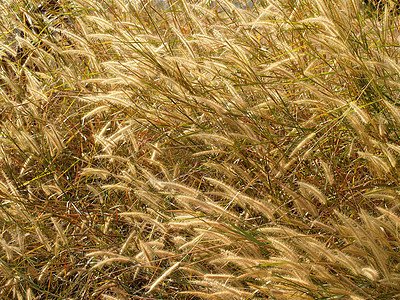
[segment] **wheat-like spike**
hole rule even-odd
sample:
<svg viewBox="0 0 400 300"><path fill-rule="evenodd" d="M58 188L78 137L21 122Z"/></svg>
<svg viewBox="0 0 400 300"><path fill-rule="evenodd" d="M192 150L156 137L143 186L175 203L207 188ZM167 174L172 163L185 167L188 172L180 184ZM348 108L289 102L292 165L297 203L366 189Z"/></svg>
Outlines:
<svg viewBox="0 0 400 300"><path fill-rule="evenodd" d="M383 153L386 157L390 164L392 168L395 168L397 164L396 160L393 156L391 152L383 145L381 143L380 147Z"/></svg>
<svg viewBox="0 0 400 300"><path fill-rule="evenodd" d="M24 237L20 229L17 227L15 232L16 238L15 238L17 242L18 246L18 248L21 254L24 254L26 250L25 247L25 242Z"/></svg>
<svg viewBox="0 0 400 300"><path fill-rule="evenodd" d="M336 211L336 213L340 219L346 226L346 230L350 231L351 235L355 237L357 241L360 245L365 247L370 250L373 254L374 260L374 264L376 264L385 277L390 277L388 271L388 267L387 263L389 255L387 252L381 252L379 245L379 240L372 236L373 233L367 231L359 225L354 224L354 222L348 218ZM358 268L358 274L361 272Z"/></svg>
<svg viewBox="0 0 400 300"><path fill-rule="evenodd" d="M190 196L186 196L178 195L174 197L181 203L183 203L181 205L190 209L192 210L194 209L188 205L191 205L196 206L200 209L210 214L211 215L215 213L219 214L225 218L232 219L238 219L238 215L235 212L226 210L222 207L210 199L208 197L206 200L202 199L198 199Z"/></svg>
<svg viewBox="0 0 400 300"><path fill-rule="evenodd" d="M108 137L108 139L111 143L116 144L122 140L127 133L127 132L131 131L132 127L132 125L130 124L127 125L120 128L112 135Z"/></svg>
<svg viewBox="0 0 400 300"><path fill-rule="evenodd" d="M322 222L317 221L319 220L316 220L312 221L312 227L316 226L317 227L326 231L327 232L334 233L332 234L336 233L336 229L332 226L324 223Z"/></svg>
<svg viewBox="0 0 400 300"><path fill-rule="evenodd" d="M394 119L397 123L400 123L400 110L399 108L388 101L387 100L383 100L384 105L385 105L390 112Z"/></svg>
<svg viewBox="0 0 400 300"><path fill-rule="evenodd" d="M102 292L101 297L102 299L107 300L119 300L122 298L111 296L112 295L103 294Z"/></svg>
<svg viewBox="0 0 400 300"><path fill-rule="evenodd" d="M125 263L130 263L137 262L131 259L133 258L125 257L112 257L114 258L109 258L97 263L90 268L93 269L98 269L108 264L112 264L116 262Z"/></svg>
<svg viewBox="0 0 400 300"><path fill-rule="evenodd" d="M4 184L1 180L0 182L0 190L2 194L3 192L3 194L8 196L8 197L12 198L12 194L10 192L9 188L5 182Z"/></svg>
<svg viewBox="0 0 400 300"><path fill-rule="evenodd" d="M183 35L180 31L180 30L173 26L171 28L173 32L177 35L179 39L183 44L188 51L187 52L189 53L190 57L192 60L196 60L197 55L195 53L190 45L190 44L186 38Z"/></svg>
<svg viewBox="0 0 400 300"><path fill-rule="evenodd" d="M228 262L229 262L243 268L253 268L263 263L268 264L268 260L256 260L252 258L248 258L240 256L227 252L223 255L223 256L214 260L212 260L213 263L218 264L224 264Z"/></svg>
<svg viewBox="0 0 400 300"><path fill-rule="evenodd" d="M308 192L316 198L319 202L323 204L327 204L327 199L325 195L316 187L313 185L309 183L303 182L298 182L298 186L299 185L301 189L303 189Z"/></svg>
<svg viewBox="0 0 400 300"><path fill-rule="evenodd" d="M224 291L224 290L228 292L234 297L239 297L242 299L252 296L250 292L247 292L237 288L231 287L225 284L226 283L223 284L217 281L213 280L206 280L204 281L205 283L209 282L209 285L213 287L215 287Z"/></svg>
<svg viewBox="0 0 400 300"><path fill-rule="evenodd" d="M171 274L182 264L180 263L182 262L178 261L164 272L162 275L153 282L146 293L150 293L161 283Z"/></svg>
<svg viewBox="0 0 400 300"><path fill-rule="evenodd" d="M275 177L277 177L278 178L283 176L288 170L298 159L297 157L293 157L293 158L288 161L290 162L284 163L284 160L281 161L283 165L282 164L280 170L276 173ZM303 156L303 158L307 158L307 157L311 152L309 153L308 151L312 149L311 147Z"/></svg>
<svg viewBox="0 0 400 300"><path fill-rule="evenodd" d="M125 241L121 248L120 252L118 253L121 255L123 255L129 245L133 239L137 234L137 231L135 230L133 230Z"/></svg>
<svg viewBox="0 0 400 300"><path fill-rule="evenodd" d="M216 300L227 299L232 299L231 294L231 293L226 291L224 292L219 292L211 294L210 293L192 290L193 291L180 291L179 294L186 295L186 294L190 295L197 296L202 299ZM204 285L208 285L207 283L203 284Z"/></svg>
<svg viewBox="0 0 400 300"><path fill-rule="evenodd" d="M293 150L290 154L289 157L293 157L295 155L310 141L315 137L316 133L314 132L305 137Z"/></svg>
<svg viewBox="0 0 400 300"><path fill-rule="evenodd" d="M211 230L207 229L196 228L195 230L196 232L200 232L203 237L207 237L212 238L218 242L220 242L224 244L225 245L230 245L234 242L225 235L220 233L209 231Z"/></svg>
<svg viewBox="0 0 400 300"><path fill-rule="evenodd" d="M65 146L63 140L53 124L49 124L48 126L44 128L44 132L46 136L51 143L57 150L59 152L61 152L64 148Z"/></svg>
<svg viewBox="0 0 400 300"><path fill-rule="evenodd" d="M21 169L20 170L19 174L20 176L24 175L24 174L26 171L28 166L32 160L33 156L31 154L25 161Z"/></svg>
<svg viewBox="0 0 400 300"><path fill-rule="evenodd" d="M204 165L215 170L216 170L220 172L226 176L230 179L232 179L236 177L235 173L230 169L225 166L226 165L220 164L209 162L208 162L204 164Z"/></svg>
<svg viewBox="0 0 400 300"><path fill-rule="evenodd" d="M63 243L63 245L67 244L68 242L68 241L64 233L64 231L59 223L53 216L51 219L51 220L53 223L55 227L57 232Z"/></svg>
<svg viewBox="0 0 400 300"><path fill-rule="evenodd" d="M36 299L35 295L31 288L28 288L26 292L26 300L32 300Z"/></svg>
<svg viewBox="0 0 400 300"><path fill-rule="evenodd" d="M82 119L84 122L87 119L89 119L94 116L108 111L110 107L106 105L104 105L96 107L89 112L85 114L83 118Z"/></svg>
<svg viewBox="0 0 400 300"><path fill-rule="evenodd" d="M367 159L378 174L382 174L389 173L390 171L390 167L384 159L380 158L373 154L366 152L358 151L358 155L363 158Z"/></svg>
<svg viewBox="0 0 400 300"><path fill-rule="evenodd" d="M151 184L156 190L161 190L162 188L162 187L159 182L160 182L153 174L146 169L144 168L139 167L142 174L147 180L146 184L147 183Z"/></svg>
<svg viewBox="0 0 400 300"><path fill-rule="evenodd" d="M136 192L135 190L135 195L138 196L141 201L150 207L152 207L158 210L161 206L162 208L163 198L153 193L146 191L141 190L137 190Z"/></svg>
<svg viewBox="0 0 400 300"><path fill-rule="evenodd" d="M204 155L207 156L211 154L211 155L216 154L220 155L229 153L227 152L222 150L216 149L211 149L213 150L208 150L197 152L192 154L193 157L202 156Z"/></svg>
<svg viewBox="0 0 400 300"><path fill-rule="evenodd" d="M348 113L347 115L346 113L346 118L347 118L351 126L355 131L362 139L363 142L367 145L368 149L371 149L372 148L370 139L368 135L367 134L367 130L366 130L364 125L360 122L360 120L353 115Z"/></svg>
<svg viewBox="0 0 400 300"><path fill-rule="evenodd" d="M292 198L298 208L299 213L303 215L306 212L310 213L315 216L317 215L317 211L315 205L308 199L295 191L284 185L282 185L282 189ZM308 196L307 194L304 196Z"/></svg>
<svg viewBox="0 0 400 300"><path fill-rule="evenodd" d="M389 143L385 144L391 149L397 153L399 156L400 154L400 146Z"/></svg>
<svg viewBox="0 0 400 300"><path fill-rule="evenodd" d="M377 281L380 277L378 272L374 269L369 267L364 267L366 268L362 268L361 271L362 274L367 277L372 281Z"/></svg>
<svg viewBox="0 0 400 300"><path fill-rule="evenodd" d="M214 228L224 230L225 228L224 224L220 223L221 222L211 220L207 218L200 218L202 219L195 218L191 215L181 214L183 215L180 215L176 216L175 221L172 221L168 222L168 228L175 229L179 229L191 227L196 228L205 228L203 227L210 228Z"/></svg>
<svg viewBox="0 0 400 300"><path fill-rule="evenodd" d="M44 281L45 278L49 275L47 271L50 266L51 266L52 262L50 260L41 270L39 275L37 279L40 282Z"/></svg>
<svg viewBox="0 0 400 300"><path fill-rule="evenodd" d="M287 258L294 262L297 262L299 258L298 256L293 249L292 249L286 244L285 243L274 238L268 238L268 241L270 241L274 247L278 249L281 253L281 255L285 258Z"/></svg>
<svg viewBox="0 0 400 300"><path fill-rule="evenodd" d="M6 257L8 261L11 261L13 258L13 251L15 251L18 249L15 247L13 247L9 245L8 244L4 239L0 238L0 243L5 253L6 253Z"/></svg>
<svg viewBox="0 0 400 300"><path fill-rule="evenodd" d="M138 212L123 212L119 214L120 216L131 219L139 218L147 221L154 224L164 232L168 232L167 231L164 225L157 221L151 216L144 213Z"/></svg>
<svg viewBox="0 0 400 300"><path fill-rule="evenodd" d="M185 185L172 182L163 182L159 181L158 183L161 187L166 188L174 189L179 191L183 193L193 197L197 197L199 194L200 193L196 190L186 186Z"/></svg>
<svg viewBox="0 0 400 300"><path fill-rule="evenodd" d="M335 182L334 175L329 164L322 160L320 160L320 163L323 168L326 178L328 184L333 185Z"/></svg>
<svg viewBox="0 0 400 300"><path fill-rule="evenodd" d="M147 263L147 264L152 266L155 264L153 263L154 251L146 244L148 243L143 243L140 239L139 242L139 248L142 250L141 253L138 254L137 257L143 257L143 255L145 259Z"/></svg>
<svg viewBox="0 0 400 300"><path fill-rule="evenodd" d="M117 184L110 184L102 185L101 188L107 190L115 190L125 192L131 192L132 190L133 189L123 184L119 183Z"/></svg>
<svg viewBox="0 0 400 300"><path fill-rule="evenodd" d="M190 241L186 243L179 247L179 251L180 250L191 247L196 247L201 240L202 240L205 235L205 233L201 233Z"/></svg>
<svg viewBox="0 0 400 300"><path fill-rule="evenodd" d="M385 190L375 189L377 190L368 191L362 195L368 199L384 199L392 201L396 199L398 196L398 195L390 190ZM379 209L378 207L377 209Z"/></svg>
<svg viewBox="0 0 400 300"><path fill-rule="evenodd" d="M129 159L128 158L115 155L103 154L98 154L100 155L95 155L94 158L99 159L107 159L111 162L113 162L115 160L120 161L125 163L129 163Z"/></svg>
<svg viewBox="0 0 400 300"><path fill-rule="evenodd" d="M50 252L52 249L52 248L48 239L43 233L39 225L35 219L30 215L28 211L24 211L23 213L21 210L20 214L24 216L30 221L33 227L40 242L45 246L46 250Z"/></svg>
<svg viewBox="0 0 400 300"><path fill-rule="evenodd" d="M86 184L86 188L93 194L93 196L97 198L101 204L104 204L104 201L102 193L94 186L89 184Z"/></svg>
<svg viewBox="0 0 400 300"><path fill-rule="evenodd" d="M107 251L93 251L95 252L90 252L86 254L86 257L93 257L102 256L119 257L123 257L125 256L120 256L119 254Z"/></svg>
<svg viewBox="0 0 400 300"><path fill-rule="evenodd" d="M110 174L112 173L107 170L94 168L86 167L81 170L81 176L88 176L92 175L99 176L101 179L106 180L108 176L112 175Z"/></svg>
<svg viewBox="0 0 400 300"><path fill-rule="evenodd" d="M227 137L220 135L216 134L204 133L197 133L199 134L195 134L191 135L191 137L196 138L203 139L201 140L209 141L213 143L215 142L220 143L224 145L231 146L235 143Z"/></svg>
<svg viewBox="0 0 400 300"><path fill-rule="evenodd" d="M400 226L400 217L398 216L394 213L381 207L376 208L382 213L385 215L387 215L393 223L394 223L398 226Z"/></svg>
<svg viewBox="0 0 400 300"><path fill-rule="evenodd" d="M105 219L105 220L103 228L103 233L106 234L107 234L107 233L109 229L111 221L112 223L113 216L107 216Z"/></svg>
<svg viewBox="0 0 400 300"><path fill-rule="evenodd" d="M366 124L370 122L370 119L367 113L357 105L355 101L351 101L349 105L355 112L363 123Z"/></svg>

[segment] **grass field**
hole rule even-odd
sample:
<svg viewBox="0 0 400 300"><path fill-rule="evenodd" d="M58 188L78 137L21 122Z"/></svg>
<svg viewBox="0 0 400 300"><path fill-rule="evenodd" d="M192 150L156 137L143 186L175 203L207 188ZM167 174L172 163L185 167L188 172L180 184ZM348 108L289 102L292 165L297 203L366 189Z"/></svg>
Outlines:
<svg viewBox="0 0 400 300"><path fill-rule="evenodd" d="M394 299L400 298L400 167L400 18L394 1L380 1L379 5L358 0L261 0L239 6L227 0L170 1L164 6L145 0L2 0L0 4L0 295L1 299Z"/></svg>

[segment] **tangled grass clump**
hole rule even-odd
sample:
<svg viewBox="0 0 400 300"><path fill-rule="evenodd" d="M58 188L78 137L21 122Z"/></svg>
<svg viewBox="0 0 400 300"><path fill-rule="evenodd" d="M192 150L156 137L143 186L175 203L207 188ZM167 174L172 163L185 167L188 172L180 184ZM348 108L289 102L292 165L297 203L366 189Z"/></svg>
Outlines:
<svg viewBox="0 0 400 300"><path fill-rule="evenodd" d="M7 0L0 3L0 201L1 247L0 266L1 298L7 299L394 299L400 296L399 181L400 142L398 129L400 124L400 19L391 1L380 2L379 13L360 0L311 1L264 0L238 5L228 0L213 1L191 0L168 1L165 5L146 0L55 0L47 1Z"/></svg>

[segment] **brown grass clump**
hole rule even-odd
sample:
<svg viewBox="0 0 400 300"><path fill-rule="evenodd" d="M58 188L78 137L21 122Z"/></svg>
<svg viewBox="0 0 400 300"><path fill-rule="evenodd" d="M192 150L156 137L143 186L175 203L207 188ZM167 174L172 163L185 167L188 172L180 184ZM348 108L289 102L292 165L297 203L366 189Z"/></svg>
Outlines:
<svg viewBox="0 0 400 300"><path fill-rule="evenodd" d="M399 181L400 142L397 130L400 124L400 21L396 5L389 1L381 1L377 7L360 0L311 1L267 0L245 2L188 0L158 2L143 0L74 0L42 1L8 0L0 3L0 180L1 222L0 291L2 299L381 299L395 299L400 296Z"/></svg>

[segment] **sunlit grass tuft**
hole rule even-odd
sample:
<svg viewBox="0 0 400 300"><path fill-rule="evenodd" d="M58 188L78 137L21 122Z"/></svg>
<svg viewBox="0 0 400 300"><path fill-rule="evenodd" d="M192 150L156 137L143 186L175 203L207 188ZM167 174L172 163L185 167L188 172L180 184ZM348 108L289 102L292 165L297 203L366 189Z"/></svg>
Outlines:
<svg viewBox="0 0 400 300"><path fill-rule="evenodd" d="M0 245L1 297L5 299L170 299L395 299L399 296L399 163L400 31L398 8L393 1L310 1L266 0L244 2L179 0L162 3L150 1L23 1L0 2L0 214L1 226Z"/></svg>

